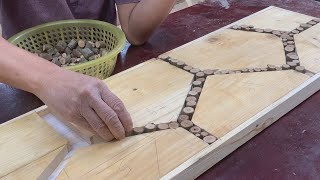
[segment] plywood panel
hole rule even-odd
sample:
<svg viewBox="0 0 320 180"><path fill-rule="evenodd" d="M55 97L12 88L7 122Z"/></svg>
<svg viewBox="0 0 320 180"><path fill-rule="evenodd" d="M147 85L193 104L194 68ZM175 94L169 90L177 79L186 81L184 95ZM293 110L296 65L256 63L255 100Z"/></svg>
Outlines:
<svg viewBox="0 0 320 180"><path fill-rule="evenodd" d="M192 74L186 72L160 60L151 60L150 62L126 72L104 80L109 87L124 103L132 117L134 126L143 126L150 122L158 123L176 120L183 104L185 98L190 88L192 79L193 78Z"/></svg>
<svg viewBox="0 0 320 180"><path fill-rule="evenodd" d="M264 109L295 88L310 77L306 75L296 72L289 70L291 71L268 72L239 74L220 76L212 76L207 79L193 118L194 123L220 138L222 137L232 130Z"/></svg>
<svg viewBox="0 0 320 180"><path fill-rule="evenodd" d="M300 35L304 37L307 40L316 45L320 48L320 24L318 24L300 33Z"/></svg>
<svg viewBox="0 0 320 180"><path fill-rule="evenodd" d="M203 69L239 69L249 67L266 67L267 64L281 65L285 63L285 57L282 43L280 38L277 37L270 34L264 34L252 32L237 31L228 29L215 33L213 33L200 40L183 47L175 49L164 54L162 57L169 56L184 61L191 66Z"/></svg>
<svg viewBox="0 0 320 180"><path fill-rule="evenodd" d="M265 11L254 16L244 20L240 20L239 24L244 24L253 25L258 28L267 29L271 29L285 31L290 31L294 29L300 25L301 23L305 23L313 19L313 17L302 14L295 12L276 7L273 7Z"/></svg>
<svg viewBox="0 0 320 180"><path fill-rule="evenodd" d="M303 36L299 34L297 35L295 35L295 42L297 50L301 63L301 65L306 67L309 70L315 73L318 73L320 70L320 46L318 46L311 41L307 39Z"/></svg>
<svg viewBox="0 0 320 180"><path fill-rule="evenodd" d="M32 113L28 115L1 125L0 126L0 168L0 178L20 168L61 147L66 145L67 141L63 138L50 127L37 113Z"/></svg>
<svg viewBox="0 0 320 180"><path fill-rule="evenodd" d="M33 179L44 180L48 178L63 159L67 153L69 151L68 150L67 146L63 146L45 155L21 168L20 168L1 178L1 180L8 180L27 179Z"/></svg>
<svg viewBox="0 0 320 180"><path fill-rule="evenodd" d="M208 145L182 128L168 130L155 132L148 135L142 135L131 137L119 142L99 144L77 150L62 173L62 179L66 178L65 174L71 179L137 179L158 179L166 174L201 150L208 146Z"/></svg>

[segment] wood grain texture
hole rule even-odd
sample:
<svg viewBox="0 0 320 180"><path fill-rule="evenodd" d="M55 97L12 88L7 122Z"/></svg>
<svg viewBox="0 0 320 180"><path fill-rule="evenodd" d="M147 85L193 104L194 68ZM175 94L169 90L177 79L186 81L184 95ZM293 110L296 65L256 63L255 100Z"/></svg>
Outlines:
<svg viewBox="0 0 320 180"><path fill-rule="evenodd" d="M150 60L148 63L121 74L116 75L105 80L106 83L113 93L114 93L123 101L133 120L134 127L143 126L151 122L156 123L160 123L169 122L177 119L177 117L183 105L183 103L191 86L193 75L192 75L161 60Z"/></svg>
<svg viewBox="0 0 320 180"><path fill-rule="evenodd" d="M173 129L155 132L146 135L146 134L127 138L121 141L99 144L93 145L89 147L78 149L72 157L62 173L60 180L61 179L66 179L66 177L70 179L150 179L158 179L165 175L176 167L184 162L198 152L208 146L208 145L187 131L181 128Z"/></svg>
<svg viewBox="0 0 320 180"><path fill-rule="evenodd" d="M265 34L253 32L236 31L236 30L227 29L219 32L214 32L202 39L183 47L175 49L160 56L169 56L184 61L189 65L202 69L239 69L249 67L266 67L267 64L271 64L280 65L285 63L285 57L283 49L283 45L279 37L269 34Z"/></svg>
<svg viewBox="0 0 320 180"><path fill-rule="evenodd" d="M3 180L7 180L26 179L30 179L44 180L48 179L48 178L64 158L68 151L68 149L66 145L65 145L45 155L34 161L33 161L25 166L14 171L0 179Z"/></svg>
<svg viewBox="0 0 320 180"><path fill-rule="evenodd" d="M275 102L271 104L263 110L257 114L252 117L244 123L235 128L224 136L211 145L200 152L172 171L162 178L164 180L168 179L172 179L189 180L194 179L204 172L209 168L217 163L225 157L232 152L262 131L299 104L312 95L320 89L320 72L314 76L310 78L295 89L290 92Z"/></svg>
<svg viewBox="0 0 320 180"><path fill-rule="evenodd" d="M50 127L37 113L32 113L17 119L0 125L0 148L0 160L0 178L20 168L61 147L67 145L67 141L63 138Z"/></svg>
<svg viewBox="0 0 320 180"><path fill-rule="evenodd" d="M290 31L294 29L300 25L301 23L305 23L313 19L313 17L291 11L276 7L273 7L261 13L256 14L256 15L244 20L240 20L239 23L241 24L245 24L252 25L257 28L268 29L278 30L285 31Z"/></svg>
<svg viewBox="0 0 320 180"><path fill-rule="evenodd" d="M267 72L256 73L236 74L220 76L214 76L208 77L199 101L193 118L193 122L202 128L219 138L220 138L261 111L269 105L273 103L283 96L288 93L309 78L308 76L291 70L287 71Z"/></svg>
<svg viewBox="0 0 320 180"><path fill-rule="evenodd" d="M307 70L309 70L317 74L320 70L320 24L318 24L304 31L300 34L295 35L295 43L297 50L301 63L301 65L305 66Z"/></svg>
<svg viewBox="0 0 320 180"><path fill-rule="evenodd" d="M297 50L298 55L302 66L305 66L306 69L315 73L318 73L320 70L320 47L308 40L304 37L302 35L298 34L299 35L295 35L295 43Z"/></svg>

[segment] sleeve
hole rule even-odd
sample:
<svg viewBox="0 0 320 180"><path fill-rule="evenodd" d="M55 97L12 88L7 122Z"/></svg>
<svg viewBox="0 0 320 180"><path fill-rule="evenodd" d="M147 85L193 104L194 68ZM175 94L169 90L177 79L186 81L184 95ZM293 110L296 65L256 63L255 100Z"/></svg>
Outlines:
<svg viewBox="0 0 320 180"><path fill-rule="evenodd" d="M117 5L126 4L133 3L137 3L141 1L139 0L115 0L115 2Z"/></svg>

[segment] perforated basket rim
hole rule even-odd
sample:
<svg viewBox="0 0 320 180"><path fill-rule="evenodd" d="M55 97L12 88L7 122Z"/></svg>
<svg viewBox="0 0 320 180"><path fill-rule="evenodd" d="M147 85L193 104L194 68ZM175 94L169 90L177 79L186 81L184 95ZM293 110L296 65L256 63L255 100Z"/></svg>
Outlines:
<svg viewBox="0 0 320 180"><path fill-rule="evenodd" d="M78 19L74 20L63 20L46 23L29 28L14 35L8 39L8 43L9 42L15 45L16 45L17 41L20 41L21 38L24 38L29 37L29 34L36 30L43 29L45 30L46 27L59 26L66 24L85 24L100 25L105 26L111 30L112 32L116 33L115 36L117 37L118 41L117 45L109 52L105 55L92 61L90 61L76 65L72 66L68 66L64 68L66 69L73 70L78 70L96 65L105 61L113 61L113 57L114 59L121 51L124 48L126 41L125 35L121 29L109 23L101 21L88 19Z"/></svg>

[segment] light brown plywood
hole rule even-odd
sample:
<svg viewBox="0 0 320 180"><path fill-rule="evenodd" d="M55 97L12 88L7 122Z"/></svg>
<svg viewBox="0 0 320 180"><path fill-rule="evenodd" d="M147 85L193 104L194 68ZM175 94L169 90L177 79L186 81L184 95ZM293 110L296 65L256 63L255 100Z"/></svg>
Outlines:
<svg viewBox="0 0 320 180"><path fill-rule="evenodd" d="M184 61L189 65L202 69L239 69L249 67L264 67L268 64L280 65L285 63L285 57L282 43L280 38L270 34L266 34L251 32L237 31L229 29L217 33L213 33L200 40L183 47L175 49L164 54L162 57L167 56Z"/></svg>
<svg viewBox="0 0 320 180"><path fill-rule="evenodd" d="M299 34L307 40L316 45L320 48L320 24L317 24L310 28L305 30L306 31L304 31Z"/></svg>
<svg viewBox="0 0 320 180"><path fill-rule="evenodd" d="M67 141L63 138L50 127L37 113L32 113L28 115L0 125L0 167L0 178L28 164L57 149L66 145L67 145Z"/></svg>
<svg viewBox="0 0 320 180"><path fill-rule="evenodd" d="M160 60L151 60L150 62L126 72L112 77L105 80L106 83L111 90L113 92L122 100L130 113L133 120L134 127L139 126L143 126L150 122L157 123L168 122L176 120L184 101L191 86L191 82L193 77L192 75L167 63Z"/></svg>
<svg viewBox="0 0 320 180"><path fill-rule="evenodd" d="M46 180L50 176L57 166L58 166L65 156L67 154L68 150L67 146L63 146L45 155L34 161L33 161L25 166L14 171L0 179L3 180L10 180L25 179L29 179Z"/></svg>
<svg viewBox="0 0 320 180"><path fill-rule="evenodd" d="M297 35L295 35L295 44L297 48L297 52L299 56L302 67L303 66L307 67L305 68L315 73L318 73L320 70L320 46L318 46L311 41L307 39L303 36L299 34Z"/></svg>
<svg viewBox="0 0 320 180"><path fill-rule="evenodd" d="M219 138L222 137L232 130L258 113L268 106L276 101L283 96L288 93L309 78L308 76L290 70L290 71L267 72L259 73L233 74L234 75L215 76L209 77L206 82L193 118L193 122Z"/></svg>
<svg viewBox="0 0 320 180"><path fill-rule="evenodd" d="M203 149L208 146L208 145L182 128L168 130L155 132L147 135L142 135L131 137L119 142L107 143L99 144L77 150L77 152L73 155L62 174L62 178L66 178L65 173L69 179L127 179L158 179L165 175L179 165Z"/></svg>
<svg viewBox="0 0 320 180"><path fill-rule="evenodd" d="M313 19L313 17L302 14L295 12L276 7L273 7L263 12L244 20L240 20L239 23L240 24L254 25L256 28L269 29L285 31L290 31L294 29L300 25L301 23L305 23Z"/></svg>

